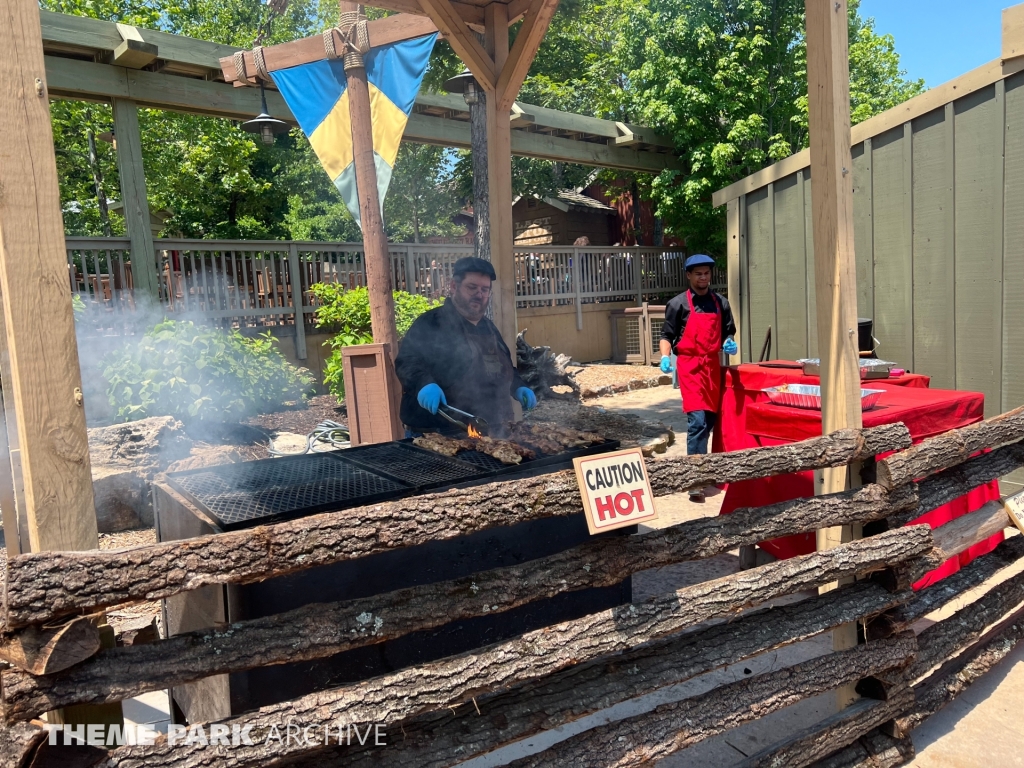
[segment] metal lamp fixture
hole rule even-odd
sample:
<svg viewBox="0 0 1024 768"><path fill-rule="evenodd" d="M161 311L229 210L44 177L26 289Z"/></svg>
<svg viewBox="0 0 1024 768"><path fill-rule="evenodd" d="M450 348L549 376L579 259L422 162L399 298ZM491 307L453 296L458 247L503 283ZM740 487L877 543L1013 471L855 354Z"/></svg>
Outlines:
<svg viewBox="0 0 1024 768"><path fill-rule="evenodd" d="M443 85L444 89L450 93L459 93L463 94L467 103L474 103L480 88L471 71L467 67L459 74L447 80Z"/></svg>
<svg viewBox="0 0 1024 768"><path fill-rule="evenodd" d="M241 125L242 130L260 135L264 144L272 145L275 139L275 135L287 132L290 128L288 124L269 115L266 100L264 83L260 81L261 101L261 113L253 119L245 122Z"/></svg>

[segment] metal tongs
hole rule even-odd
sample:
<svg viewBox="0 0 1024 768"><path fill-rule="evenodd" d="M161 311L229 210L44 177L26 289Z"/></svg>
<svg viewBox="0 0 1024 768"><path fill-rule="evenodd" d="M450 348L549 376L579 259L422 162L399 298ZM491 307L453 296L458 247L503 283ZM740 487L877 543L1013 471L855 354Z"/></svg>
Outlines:
<svg viewBox="0 0 1024 768"><path fill-rule="evenodd" d="M471 427L482 436L487 436L489 433L489 426L487 421L472 414L445 404L439 405L437 413L451 423L464 429L469 432ZM451 416L448 412L464 417L465 421L460 420Z"/></svg>

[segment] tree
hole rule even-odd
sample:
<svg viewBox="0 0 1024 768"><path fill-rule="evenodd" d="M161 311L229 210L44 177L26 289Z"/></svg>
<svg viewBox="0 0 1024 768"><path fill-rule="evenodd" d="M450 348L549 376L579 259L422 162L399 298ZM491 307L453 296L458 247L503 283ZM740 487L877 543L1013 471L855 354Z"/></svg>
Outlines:
<svg viewBox="0 0 1024 768"><path fill-rule="evenodd" d="M621 32L614 48L628 86L621 92L628 111L639 121L673 138L683 170L662 172L652 183L651 194L668 229L686 238L689 248L724 255L724 212L711 209L711 193L808 145L803 0L618 0ZM872 21L860 18L857 0L851 0L849 9L852 118L856 123L924 91L924 82L906 80L892 36L877 36Z"/></svg>
<svg viewBox="0 0 1024 768"><path fill-rule="evenodd" d="M462 206L462 201L455 191L451 170L449 151L442 147L403 142L396 162L388 193L384 203L384 219L390 240L421 243L431 236L450 237L456 233L453 219Z"/></svg>

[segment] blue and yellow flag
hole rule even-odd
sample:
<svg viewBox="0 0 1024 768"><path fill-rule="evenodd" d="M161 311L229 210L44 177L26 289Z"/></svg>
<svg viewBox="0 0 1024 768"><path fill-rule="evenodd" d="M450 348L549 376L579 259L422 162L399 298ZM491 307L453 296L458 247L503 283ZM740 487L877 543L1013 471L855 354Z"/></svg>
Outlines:
<svg viewBox="0 0 1024 768"><path fill-rule="evenodd" d="M271 72L271 76L325 169L339 191L357 223L360 219L355 176L347 85L342 58L322 60ZM404 130L425 72L436 37L434 34L373 48L364 57L371 107L374 154L380 201L383 205Z"/></svg>

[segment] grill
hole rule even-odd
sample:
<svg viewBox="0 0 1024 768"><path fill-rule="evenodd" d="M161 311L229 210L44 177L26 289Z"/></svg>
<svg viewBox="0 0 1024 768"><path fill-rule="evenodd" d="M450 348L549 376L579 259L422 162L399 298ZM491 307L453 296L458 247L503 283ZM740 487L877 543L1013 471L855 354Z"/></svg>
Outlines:
<svg viewBox="0 0 1024 768"><path fill-rule="evenodd" d="M271 459L210 467L167 474L168 483L212 518L222 530L231 530L290 519L326 511L335 511L459 485L479 484L500 476L537 474L572 467L572 458L618 449L619 442L611 441L588 447L577 448L513 465L506 465L486 454L474 451L463 452L453 459L415 446L409 440L355 447L338 452Z"/></svg>

